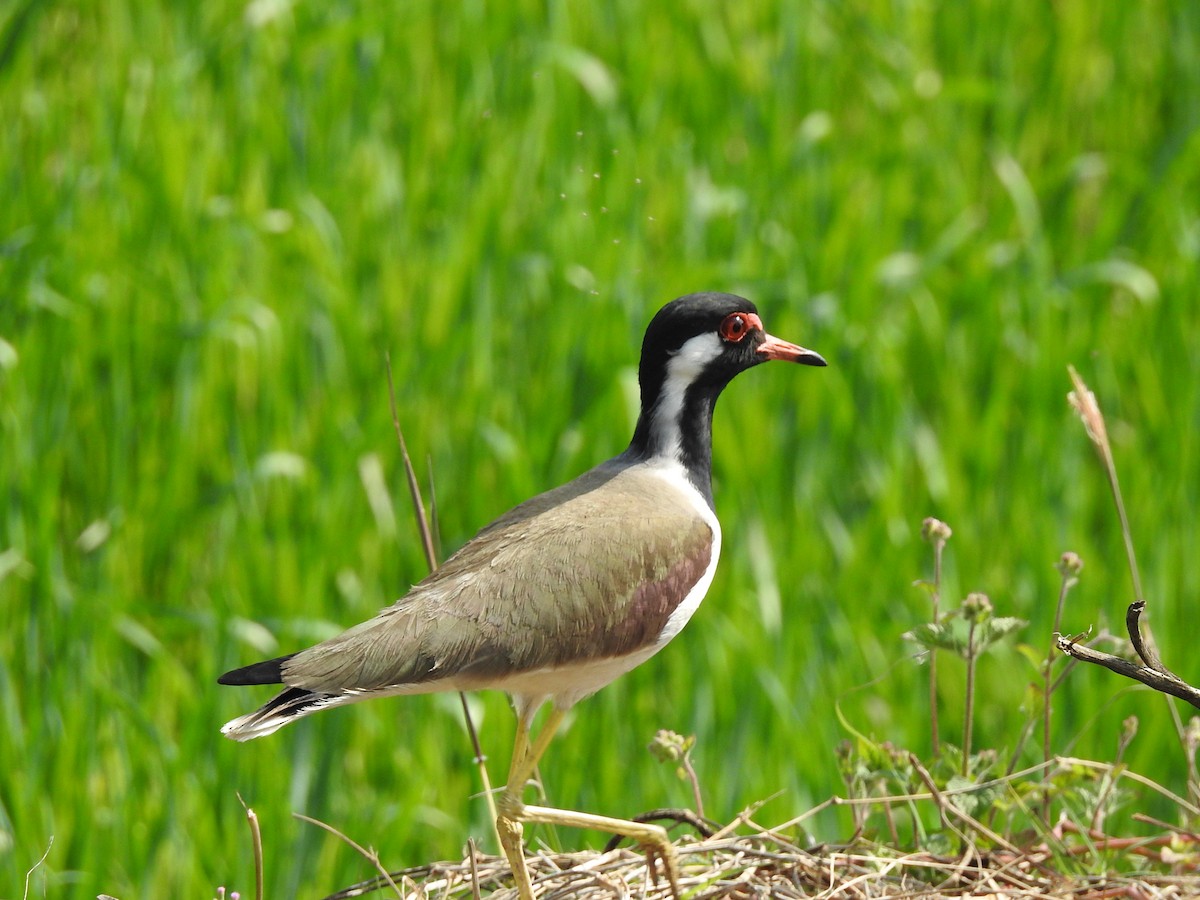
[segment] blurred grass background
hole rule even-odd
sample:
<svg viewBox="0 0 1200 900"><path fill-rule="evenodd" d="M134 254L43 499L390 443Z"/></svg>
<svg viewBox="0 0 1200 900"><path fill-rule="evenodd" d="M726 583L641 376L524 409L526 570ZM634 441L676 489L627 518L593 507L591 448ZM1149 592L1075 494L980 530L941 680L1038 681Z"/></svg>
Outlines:
<svg viewBox="0 0 1200 900"><path fill-rule="evenodd" d="M1117 525L1093 451L1064 401L1073 362L1105 406L1163 657L1193 681L1197 469L1200 206L1200 7L1188 2L1011 4L899 2L460 4L22 2L0 6L0 652L0 895L21 896L26 872L54 840L29 896L209 897L218 884L250 889L250 847L237 791L261 816L270 896L321 896L371 872L361 857L290 813L297 810L337 825L395 867L458 855L468 835L491 839L455 696L392 700L325 714L247 746L220 739L218 726L268 695L214 685L223 670L301 646L371 614L424 575L389 419L383 356L390 352L412 454L433 469L445 552L511 505L624 448L632 424L633 368L644 323L665 300L698 289L739 291L758 302L770 331L825 353L828 370L767 367L737 381L716 411L715 490L727 542L707 604L669 650L580 707L544 765L553 803L618 816L689 801L687 787L643 750L658 727L693 733L708 812L721 819L780 791L758 819L779 822L838 790L836 703L857 729L925 753L929 742L924 673L899 635L927 616L922 516L950 522L946 600L982 589L1001 613L1031 620L1022 640L1048 647L1061 551L1077 550L1088 566L1064 616L1068 631L1120 622L1131 595ZM1125 715L1142 717L1130 765L1181 792L1186 771L1164 703L1097 669L1074 671L1056 702L1055 748L1110 759ZM1010 647L982 664L976 746L1012 747L1025 719L1029 665ZM494 780L502 779L513 727L502 696L479 696L475 703ZM943 661L944 739L958 741L962 666ZM818 837L846 837L845 819L820 821ZM559 834L567 847L599 838Z"/></svg>

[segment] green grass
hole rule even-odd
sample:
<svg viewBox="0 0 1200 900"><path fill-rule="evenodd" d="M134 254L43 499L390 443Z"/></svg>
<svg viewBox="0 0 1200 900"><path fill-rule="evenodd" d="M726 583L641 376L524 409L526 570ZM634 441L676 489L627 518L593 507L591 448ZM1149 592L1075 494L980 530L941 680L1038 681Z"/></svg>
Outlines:
<svg viewBox="0 0 1200 900"><path fill-rule="evenodd" d="M220 671L304 644L369 615L424 575L388 414L383 355L390 352L413 458L431 461L446 552L504 509L620 450L628 439L635 346L653 310L676 295L705 288L742 292L758 302L771 331L824 352L826 371L767 367L737 381L717 409L714 476L726 552L706 606L670 649L579 708L544 765L553 802L616 816L688 801L688 788L643 750L658 727L698 735L692 757L716 818L782 790L759 819L785 819L838 789L836 702L859 731L926 753L929 737L924 674L899 636L926 616L924 515L949 521L945 601L985 590L1000 613L1031 620L1021 639L1048 647L1062 550L1080 552L1087 566L1063 617L1066 630L1119 622L1131 597L1118 527L1094 453L1064 401L1073 362L1105 405L1158 638L1167 664L1192 681L1196 568L1200 315L1200 9L1186 2L1090 3L499 4L79 3L0 7L0 764L0 895L21 897L25 872L55 840L29 896L208 897L219 883L249 890L251 851L237 791L263 820L269 897L319 896L371 872L361 858L290 812L329 820L397 867L451 855L489 831L455 697L398 699L329 713L247 746L222 740L219 725L267 695L215 686ZM1109 760L1128 714L1142 718L1128 763L1181 792L1186 771L1164 703L1099 670L1076 670L1056 700L1055 747ZM1011 747L1025 719L1024 688L1037 674L1011 648L980 663L975 746ZM482 740L500 780L513 730L503 697L480 697ZM942 659L945 740L957 742L963 691L961 665ZM394 511L371 507L362 472L372 458L381 466ZM828 817L818 836L844 837L846 818ZM560 833L567 847L597 838ZM1147 796L1132 807L1166 814Z"/></svg>

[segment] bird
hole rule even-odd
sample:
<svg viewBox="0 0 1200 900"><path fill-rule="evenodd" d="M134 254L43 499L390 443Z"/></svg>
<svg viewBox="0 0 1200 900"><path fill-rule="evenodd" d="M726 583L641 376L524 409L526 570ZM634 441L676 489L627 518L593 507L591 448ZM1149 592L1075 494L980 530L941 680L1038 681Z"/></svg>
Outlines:
<svg viewBox="0 0 1200 900"><path fill-rule="evenodd" d="M754 302L731 293L703 292L680 297L664 305L650 320L642 342L638 372L640 411L628 448L568 482L523 502L493 521L405 595L372 618L307 649L229 671L217 680L224 685L284 684L283 690L261 707L224 725L221 733L237 742L263 737L300 718L322 710L381 696L494 689L509 693L518 721L508 780L498 802L497 830L521 900L534 898L523 854L522 823L537 822L602 830L630 838L663 861L673 894L678 895L678 867L666 831L657 825L524 804L523 792L568 709L663 649L692 617L712 582L722 544L711 485L712 421L716 400L730 381L743 371L772 360L825 367L821 354L767 334ZM535 739L531 732L535 715L546 702L552 707Z"/></svg>

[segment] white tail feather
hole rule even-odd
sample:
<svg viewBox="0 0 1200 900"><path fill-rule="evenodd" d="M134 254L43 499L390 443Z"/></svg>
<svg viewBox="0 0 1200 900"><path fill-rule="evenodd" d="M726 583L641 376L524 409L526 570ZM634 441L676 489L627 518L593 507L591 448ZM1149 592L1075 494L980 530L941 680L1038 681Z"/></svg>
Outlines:
<svg viewBox="0 0 1200 900"><path fill-rule="evenodd" d="M233 740L242 742L269 735L295 720L322 709L347 703L360 698L352 693L331 694L312 692L296 688L288 688L257 710L229 721L221 729L221 733Z"/></svg>

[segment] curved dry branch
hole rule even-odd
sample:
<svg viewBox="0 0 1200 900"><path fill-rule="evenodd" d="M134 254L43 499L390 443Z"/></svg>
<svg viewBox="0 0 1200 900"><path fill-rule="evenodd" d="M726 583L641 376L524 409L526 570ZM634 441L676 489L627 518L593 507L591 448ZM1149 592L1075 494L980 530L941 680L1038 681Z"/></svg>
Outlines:
<svg viewBox="0 0 1200 900"><path fill-rule="evenodd" d="M1139 600L1129 606L1126 617L1126 625L1131 642L1142 664L1111 654L1095 650L1077 642L1076 639L1058 634L1054 640L1058 649L1074 659L1102 666L1112 671L1143 684L1155 690L1182 699L1200 710L1200 690L1180 678L1164 666L1149 633L1143 635L1141 628L1141 616L1145 609L1145 601Z"/></svg>

